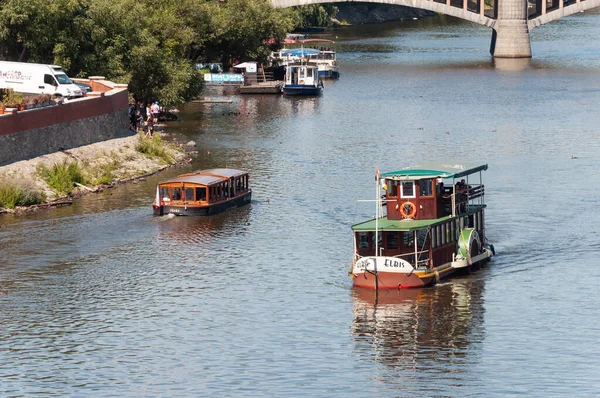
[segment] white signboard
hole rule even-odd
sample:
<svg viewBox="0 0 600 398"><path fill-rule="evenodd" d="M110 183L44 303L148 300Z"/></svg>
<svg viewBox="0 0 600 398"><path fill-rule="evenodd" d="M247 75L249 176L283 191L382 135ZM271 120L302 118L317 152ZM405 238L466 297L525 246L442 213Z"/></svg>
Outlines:
<svg viewBox="0 0 600 398"><path fill-rule="evenodd" d="M353 274L360 274L368 271L373 272L377 269L377 272L407 273L411 273L414 271L414 267L408 262L402 259L394 257L389 257L381 256L377 257L371 256L373 257L363 257L356 261L353 268Z"/></svg>

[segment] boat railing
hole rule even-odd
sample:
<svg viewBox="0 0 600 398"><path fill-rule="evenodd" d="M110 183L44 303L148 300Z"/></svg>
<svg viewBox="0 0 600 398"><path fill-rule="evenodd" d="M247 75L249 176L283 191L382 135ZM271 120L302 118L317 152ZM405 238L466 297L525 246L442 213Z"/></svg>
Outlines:
<svg viewBox="0 0 600 398"><path fill-rule="evenodd" d="M391 257L403 259L408 262L416 268L424 267L428 267L429 263L429 253L428 249L423 251L404 253ZM415 260L415 254L416 256L416 263Z"/></svg>

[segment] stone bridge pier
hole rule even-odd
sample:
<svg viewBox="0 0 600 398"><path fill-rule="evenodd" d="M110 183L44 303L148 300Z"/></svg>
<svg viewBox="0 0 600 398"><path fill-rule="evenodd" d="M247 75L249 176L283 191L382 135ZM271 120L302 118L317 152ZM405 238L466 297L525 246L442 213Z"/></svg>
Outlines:
<svg viewBox="0 0 600 398"><path fill-rule="evenodd" d="M493 28L492 38L490 52L494 57L501 58L531 58L532 55L531 50L527 12L527 0L498 0L498 15Z"/></svg>

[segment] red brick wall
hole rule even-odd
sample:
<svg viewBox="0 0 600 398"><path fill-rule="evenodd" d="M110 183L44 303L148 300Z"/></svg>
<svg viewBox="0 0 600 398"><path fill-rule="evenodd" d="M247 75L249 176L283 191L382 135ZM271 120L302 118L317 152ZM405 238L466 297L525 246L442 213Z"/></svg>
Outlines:
<svg viewBox="0 0 600 398"><path fill-rule="evenodd" d="M122 109L125 113L128 106L128 93L126 89L117 89L102 96L96 97L88 97L84 99L77 100L60 105L23 111L10 115L0 115L0 136L12 134L53 125L111 113Z"/></svg>

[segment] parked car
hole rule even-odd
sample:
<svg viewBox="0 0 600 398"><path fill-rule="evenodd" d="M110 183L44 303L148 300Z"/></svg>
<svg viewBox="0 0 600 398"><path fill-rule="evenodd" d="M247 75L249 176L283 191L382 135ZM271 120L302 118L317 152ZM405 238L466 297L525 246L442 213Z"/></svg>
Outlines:
<svg viewBox="0 0 600 398"><path fill-rule="evenodd" d="M86 94L92 91L93 91L91 86L89 84L76 82L74 84L78 86L80 88L82 92Z"/></svg>

